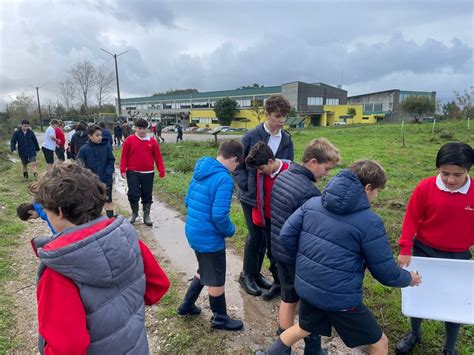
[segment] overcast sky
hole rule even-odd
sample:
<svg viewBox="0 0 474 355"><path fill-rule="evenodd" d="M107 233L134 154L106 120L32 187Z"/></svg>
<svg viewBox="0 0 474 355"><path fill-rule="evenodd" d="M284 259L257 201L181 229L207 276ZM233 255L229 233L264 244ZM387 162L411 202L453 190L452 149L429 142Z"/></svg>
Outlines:
<svg viewBox="0 0 474 355"><path fill-rule="evenodd" d="M193 88L203 91L230 89L254 83L270 86L298 80L306 82L323 82L333 85L341 84L352 95L396 88L410 90L437 91L439 98L444 101L453 98L453 90L470 89L473 84L473 2L453 0L427 1L414 0L380 1L265 1L223 0L213 1L105 0L28 0L22 1L0 0L1 50L0 75L0 105L21 93L36 95L29 85L46 87L39 89L42 99L59 99L58 82L64 79L69 68L77 61L87 59L95 64L113 67L113 59L99 49L104 48L113 53L129 52L118 58L121 97L143 96L172 89Z"/></svg>

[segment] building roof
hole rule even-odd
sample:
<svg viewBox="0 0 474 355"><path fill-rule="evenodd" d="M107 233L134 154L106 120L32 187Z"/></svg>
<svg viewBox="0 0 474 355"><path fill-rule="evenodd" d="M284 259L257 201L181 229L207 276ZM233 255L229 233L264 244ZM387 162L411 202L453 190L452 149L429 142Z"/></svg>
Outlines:
<svg viewBox="0 0 474 355"><path fill-rule="evenodd" d="M248 96L255 96L275 94L281 94L281 86L270 86L268 87L250 88L230 90L215 91L189 94L169 95L156 95L148 97L127 98L121 99L121 104L134 103L142 103L164 101L205 99L214 98Z"/></svg>
<svg viewBox="0 0 474 355"><path fill-rule="evenodd" d="M407 94L414 95L418 94L427 95L427 94L431 95L433 93L430 91L413 91L397 89L389 89L391 90L386 90L382 91L367 93L358 95L348 96L347 99L353 98L366 96L379 94L392 92L399 91L401 95L402 94Z"/></svg>

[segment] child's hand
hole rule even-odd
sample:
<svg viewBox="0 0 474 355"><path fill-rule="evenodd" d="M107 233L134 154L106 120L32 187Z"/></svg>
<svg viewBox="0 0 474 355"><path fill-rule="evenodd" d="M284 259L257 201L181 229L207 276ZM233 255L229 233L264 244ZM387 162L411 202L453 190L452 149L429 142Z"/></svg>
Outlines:
<svg viewBox="0 0 474 355"><path fill-rule="evenodd" d="M126 173L122 173L120 174L122 178L122 179L126 179Z"/></svg>
<svg viewBox="0 0 474 355"><path fill-rule="evenodd" d="M398 258L398 263L400 267L408 267L411 261L412 256L410 255L399 255Z"/></svg>
<svg viewBox="0 0 474 355"><path fill-rule="evenodd" d="M412 280L411 278L410 286L418 286L421 282L422 278L421 275L418 274L418 271L410 271Z"/></svg>

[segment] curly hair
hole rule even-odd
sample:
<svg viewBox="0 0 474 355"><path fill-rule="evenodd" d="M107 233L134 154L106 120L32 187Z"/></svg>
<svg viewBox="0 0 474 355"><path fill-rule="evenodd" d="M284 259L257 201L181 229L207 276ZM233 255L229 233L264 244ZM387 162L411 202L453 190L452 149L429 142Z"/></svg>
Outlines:
<svg viewBox="0 0 474 355"><path fill-rule="evenodd" d="M107 199L106 192L106 187L94 173L78 164L74 163L56 163L41 179L31 184L29 188L34 197L35 202L40 203L44 208L57 214L61 211L65 219L74 224L79 225L100 217L104 205Z"/></svg>
<svg viewBox="0 0 474 355"><path fill-rule="evenodd" d="M265 101L265 111L269 114L274 113L274 112L282 115L283 116L287 116L291 109L291 105L286 98L283 97L278 95L274 95L270 97Z"/></svg>

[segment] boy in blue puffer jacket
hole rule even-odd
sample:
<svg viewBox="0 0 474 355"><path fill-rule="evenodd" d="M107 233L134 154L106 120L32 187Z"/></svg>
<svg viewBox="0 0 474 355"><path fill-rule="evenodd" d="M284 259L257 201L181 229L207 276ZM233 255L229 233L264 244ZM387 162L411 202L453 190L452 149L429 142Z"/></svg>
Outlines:
<svg viewBox="0 0 474 355"><path fill-rule="evenodd" d="M213 313L212 322L212 327L217 329L234 330L240 330L243 326L242 321L232 319L227 315L227 311L224 288L226 269L225 238L232 237L235 232L235 228L230 219L230 209L234 183L230 173L234 172L238 165L243 162L244 154L243 146L240 142L232 140L225 140L219 146L217 158L203 157L197 161L185 201L187 212L185 231L188 242L195 252L198 263L198 269L178 310L178 315L195 315L200 314L201 310L195 303L203 287L208 285L209 300L211 309Z"/></svg>
<svg viewBox="0 0 474 355"><path fill-rule="evenodd" d="M421 277L415 272L411 273L398 267L394 260L387 238L382 219L370 209L371 205L380 190L384 188L387 178L384 170L376 161L360 160L352 164L349 168L338 173L328 184L321 197L313 197L291 215L281 230L280 239L289 256L296 261L295 289L300 298L299 323L284 331L279 338L265 353L272 354L283 354L291 352L291 346L299 340L311 334L330 336L332 327L334 327L346 345L352 348L363 345L369 345L370 354L388 354L388 340L369 309L363 303L362 287L366 266L377 281L387 286L398 287L417 286L421 281Z"/></svg>
<svg viewBox="0 0 474 355"><path fill-rule="evenodd" d="M115 158L112 152L112 148L108 138L102 135L102 128L97 125L91 125L88 129L88 136L89 140L80 148L77 158L86 167L99 177L99 178L106 186L107 199L104 208L105 208L107 217L112 218L114 214L112 202L112 196L113 176L115 169Z"/></svg>

